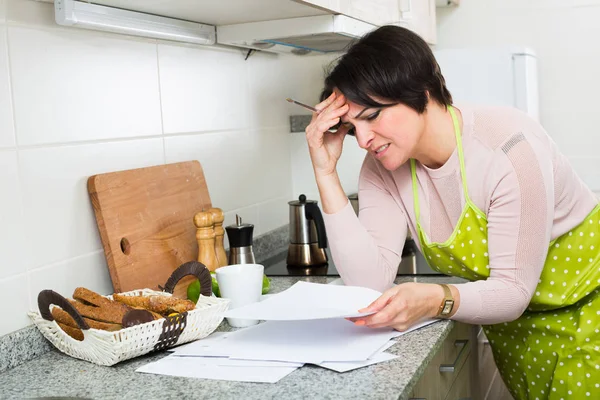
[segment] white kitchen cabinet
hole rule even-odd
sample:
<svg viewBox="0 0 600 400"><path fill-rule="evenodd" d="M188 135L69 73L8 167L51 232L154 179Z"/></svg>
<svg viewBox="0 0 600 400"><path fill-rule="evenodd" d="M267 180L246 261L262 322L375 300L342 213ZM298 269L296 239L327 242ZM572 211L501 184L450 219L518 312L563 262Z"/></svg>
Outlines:
<svg viewBox="0 0 600 400"><path fill-rule="evenodd" d="M274 26L282 25L287 26L294 22L303 26L297 32L290 35L303 37L299 42L290 44L302 50L307 38L313 42L321 40L332 42L345 35L347 41L356 35L346 35L346 30L363 33L383 24L397 24L415 31L431 44L435 44L435 0L251 0L207 0L200 2L196 0L179 0L175 2L166 2L162 0L95 0L93 4L158 16L208 25L207 29L225 27L230 32L238 27L244 32L253 32L241 40L237 40L238 46L270 51L281 52L252 44L266 40L271 45L286 41L286 36L270 35L272 27L261 23L270 23ZM311 20L299 20L303 17L327 17L342 16L346 18ZM99 29L106 21L95 23L87 27L91 29ZM123 31L117 28L110 29L114 32ZM79 23L78 18L73 18L74 23ZM119 24L114 19L109 24ZM327 38L327 31L334 34ZM77 3L88 3L83 0L78 0ZM123 24L130 25L128 20Z"/></svg>
<svg viewBox="0 0 600 400"><path fill-rule="evenodd" d="M400 10L400 0L294 0L300 3L326 10L333 13L346 15L350 17L354 18L377 25L383 25L398 22L402 17Z"/></svg>
<svg viewBox="0 0 600 400"><path fill-rule="evenodd" d="M305 4L325 10L333 13L346 15L375 25L396 24L410 29L418 34L430 44L435 44L437 39L436 28L436 0L293 0L299 3Z"/></svg>
<svg viewBox="0 0 600 400"><path fill-rule="evenodd" d="M436 44L437 40L436 13L436 7L435 0L398 0L401 4L401 11L403 18L402 26L404 26L420 35L425 41L431 45Z"/></svg>

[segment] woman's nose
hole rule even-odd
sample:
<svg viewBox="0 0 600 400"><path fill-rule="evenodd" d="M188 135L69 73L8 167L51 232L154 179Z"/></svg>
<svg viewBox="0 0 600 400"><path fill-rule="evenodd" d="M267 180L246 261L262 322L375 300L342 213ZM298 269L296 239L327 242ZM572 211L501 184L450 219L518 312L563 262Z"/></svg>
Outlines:
<svg viewBox="0 0 600 400"><path fill-rule="evenodd" d="M360 147L366 150L368 150L370 146L371 146L375 135L374 134L371 130L367 129L361 129L357 127L355 129L355 135L358 143Z"/></svg>

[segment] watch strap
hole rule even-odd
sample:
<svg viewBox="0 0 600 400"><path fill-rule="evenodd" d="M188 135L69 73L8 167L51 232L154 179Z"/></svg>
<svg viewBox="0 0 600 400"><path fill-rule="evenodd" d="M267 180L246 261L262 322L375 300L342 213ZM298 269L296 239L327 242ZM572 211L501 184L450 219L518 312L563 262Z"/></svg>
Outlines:
<svg viewBox="0 0 600 400"><path fill-rule="evenodd" d="M454 306L454 299L451 292L450 287L446 284L438 284L443 288L444 292L444 298L439 308L438 312L438 316L444 317L449 315L451 313Z"/></svg>

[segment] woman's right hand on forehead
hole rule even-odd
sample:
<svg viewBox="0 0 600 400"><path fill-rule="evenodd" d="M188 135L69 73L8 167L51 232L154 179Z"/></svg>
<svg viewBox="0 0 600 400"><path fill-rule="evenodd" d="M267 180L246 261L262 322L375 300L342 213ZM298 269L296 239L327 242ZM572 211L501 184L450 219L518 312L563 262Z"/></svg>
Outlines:
<svg viewBox="0 0 600 400"><path fill-rule="evenodd" d="M349 107L346 103L345 97L340 93L334 92L326 99L314 107L319 111L314 113L311 122L306 129L306 137L313 166L317 177L321 174L326 175L334 173L336 168L337 162L341 155L344 138L348 130L347 126L341 125L336 132L328 132L328 130L340 122L341 117L348 112Z"/></svg>

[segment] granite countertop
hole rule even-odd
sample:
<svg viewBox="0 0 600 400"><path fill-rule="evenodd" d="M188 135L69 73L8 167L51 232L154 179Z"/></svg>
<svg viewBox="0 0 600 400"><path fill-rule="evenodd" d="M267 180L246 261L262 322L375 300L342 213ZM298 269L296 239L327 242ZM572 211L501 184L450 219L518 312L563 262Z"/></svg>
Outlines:
<svg viewBox="0 0 600 400"><path fill-rule="evenodd" d="M112 367L102 367L64 355L56 350L49 351L43 355L0 374L0 399L14 398L69 397L103 399L192 398L230 399L235 398L264 399L277 398L294 399L317 398L340 399L351 398L384 399L407 399L414 386L452 328L453 321L441 321L396 338L397 343L387 351L402 356L397 359L344 373L340 373L307 364L275 384L234 382L183 378L137 373L136 368L166 356L166 352L155 353L120 363ZM336 277L274 277L271 293L281 292L299 280L328 284ZM396 284L411 281L438 283L444 282L457 283L463 280L447 277L408 277L398 277ZM225 319L217 331L231 330Z"/></svg>

